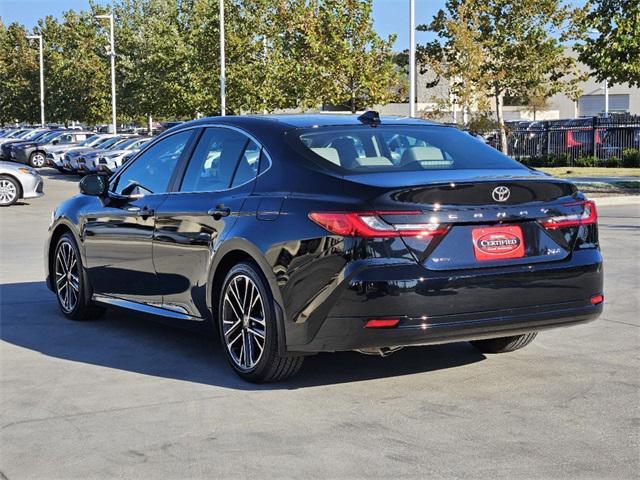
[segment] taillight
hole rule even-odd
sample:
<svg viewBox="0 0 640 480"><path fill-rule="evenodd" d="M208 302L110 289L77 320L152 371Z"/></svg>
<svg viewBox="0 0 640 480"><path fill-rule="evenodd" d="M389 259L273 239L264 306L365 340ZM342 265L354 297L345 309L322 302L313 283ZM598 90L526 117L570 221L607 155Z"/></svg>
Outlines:
<svg viewBox="0 0 640 480"><path fill-rule="evenodd" d="M579 214L573 214L546 218L541 220L541 224L548 229L553 229L573 227L592 224L596 223L597 219L597 212L595 203L592 201L585 201L570 205L583 205L583 212Z"/></svg>
<svg viewBox="0 0 640 480"><path fill-rule="evenodd" d="M399 211L389 212L380 211L378 212L362 212L336 213L314 212L309 214L310 219L332 233L342 236L364 237L368 238L405 237L429 237L446 233L447 228L434 223L403 223L393 224L385 222L379 215L391 215L398 216L419 215L423 212L416 211L398 212Z"/></svg>
<svg viewBox="0 0 640 480"><path fill-rule="evenodd" d="M393 318L385 318L383 319L369 319L366 323L364 328L391 328L396 327L399 323L401 319Z"/></svg>

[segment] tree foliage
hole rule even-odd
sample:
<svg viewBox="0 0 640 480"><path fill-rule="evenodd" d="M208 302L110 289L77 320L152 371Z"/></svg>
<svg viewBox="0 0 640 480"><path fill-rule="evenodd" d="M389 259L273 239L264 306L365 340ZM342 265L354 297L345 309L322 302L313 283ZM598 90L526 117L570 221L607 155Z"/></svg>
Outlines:
<svg viewBox="0 0 640 480"><path fill-rule="evenodd" d="M640 0L594 0L589 6L589 10L581 22L586 34L583 40L576 47L579 52L579 59L593 70L598 81L608 80L610 84L625 83L640 87Z"/></svg>
<svg viewBox="0 0 640 480"><path fill-rule="evenodd" d="M47 120L62 122L80 120L89 123L107 122L110 118L110 78L108 48L108 21L95 19L95 15L113 12L115 17L116 75L119 119L140 121L150 115L156 118L191 118L198 114L216 115L220 112L220 76L219 0L113 0L108 4L92 2L88 11L68 11L58 20L52 17L42 18L34 30L43 34L45 42L46 114ZM227 110L231 113L317 108L324 103L347 104L353 109L391 101L398 96L399 73L392 61L393 36L382 40L373 29L370 0L224 0ZM0 23L0 95L3 100L0 109L0 121L34 121L39 115L37 49L27 43L25 29L17 24L6 27Z"/></svg>
<svg viewBox="0 0 640 480"><path fill-rule="evenodd" d="M580 78L574 59L566 55L562 42L573 32L571 21L577 11L565 5L559 0L448 0L444 9L439 11L430 24L420 28L437 33L438 38L421 49L422 60L434 69L439 77L448 79L452 91L462 104L481 102L483 97L490 97L495 102L497 119L500 124L503 150L506 146L502 99L506 95L527 97L532 91L537 96L549 97L559 92L571 93L577 89Z"/></svg>

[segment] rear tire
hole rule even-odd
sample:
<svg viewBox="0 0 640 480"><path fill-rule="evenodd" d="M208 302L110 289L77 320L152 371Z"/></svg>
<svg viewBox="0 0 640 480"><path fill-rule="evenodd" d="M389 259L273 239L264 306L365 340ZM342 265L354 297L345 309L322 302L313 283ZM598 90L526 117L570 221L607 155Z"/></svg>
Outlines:
<svg viewBox="0 0 640 480"><path fill-rule="evenodd" d="M51 272L51 279L60 310L70 320L87 320L97 318L104 313L105 309L95 304L90 297L90 290L87 277L82 264L82 260L75 240L71 234L67 232L60 237L56 246Z"/></svg>
<svg viewBox="0 0 640 480"><path fill-rule="evenodd" d="M223 351L227 360L237 375L249 382L257 383L281 381L297 373L303 363L304 357L283 356L279 354L279 342L273 297L268 284L257 266L251 262L242 262L233 267L226 276L220 295L218 309L218 323Z"/></svg>
<svg viewBox="0 0 640 480"><path fill-rule="evenodd" d="M483 353L505 353L514 351L523 348L532 342L537 337L537 332L532 332L527 334L490 339L471 341L472 345Z"/></svg>
<svg viewBox="0 0 640 480"><path fill-rule="evenodd" d="M46 158L44 153L40 151L34 151L30 156L29 161L29 165L37 169L44 167L46 164Z"/></svg>

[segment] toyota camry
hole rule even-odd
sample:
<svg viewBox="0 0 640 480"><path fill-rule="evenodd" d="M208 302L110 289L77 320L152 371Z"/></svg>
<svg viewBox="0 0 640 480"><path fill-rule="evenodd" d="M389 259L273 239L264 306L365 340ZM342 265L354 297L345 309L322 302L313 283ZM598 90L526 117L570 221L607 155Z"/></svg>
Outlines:
<svg viewBox="0 0 640 480"><path fill-rule="evenodd" d="M206 118L178 125L151 141L113 176L88 175L80 182L80 194L62 203L54 212L46 247L47 286L56 294L61 313L73 320L93 319L107 307L122 308L218 331L228 363L245 380L259 382L282 380L298 371L305 357L314 353L352 350L383 356L405 346L468 341L484 353L509 352L526 346L542 330L579 324L597 318L603 309L602 257L599 250L596 207L573 184L530 169L455 128L410 118L382 117L371 111L359 116L325 115L285 115Z"/></svg>

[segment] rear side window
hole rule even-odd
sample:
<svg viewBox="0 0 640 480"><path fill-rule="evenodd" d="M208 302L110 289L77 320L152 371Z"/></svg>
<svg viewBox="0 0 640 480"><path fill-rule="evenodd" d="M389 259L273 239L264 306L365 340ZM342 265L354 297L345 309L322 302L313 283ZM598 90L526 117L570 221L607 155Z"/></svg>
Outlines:
<svg viewBox="0 0 640 480"><path fill-rule="evenodd" d="M435 126L380 126L375 128L364 126L326 127L307 129L298 129L287 133L287 137L294 148L305 153L307 157L333 166L348 172L399 171L418 171L438 169L524 169L527 168L491 147L454 128Z"/></svg>
<svg viewBox="0 0 640 480"><path fill-rule="evenodd" d="M182 192L206 192L221 191L248 181L256 176L258 166L259 152L256 145L246 136L234 130L216 127L205 129L187 167L180 190Z"/></svg>

